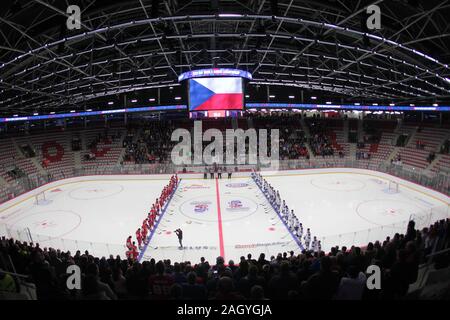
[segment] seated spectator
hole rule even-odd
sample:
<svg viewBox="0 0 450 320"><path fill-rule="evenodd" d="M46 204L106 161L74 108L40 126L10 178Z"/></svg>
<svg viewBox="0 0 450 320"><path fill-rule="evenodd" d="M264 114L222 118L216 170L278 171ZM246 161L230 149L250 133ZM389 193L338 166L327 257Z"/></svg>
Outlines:
<svg viewBox="0 0 450 320"><path fill-rule="evenodd" d="M231 278L227 276L222 276L217 283L217 292L214 298L216 300L242 300L245 298L235 291L233 282Z"/></svg>
<svg viewBox="0 0 450 320"><path fill-rule="evenodd" d="M170 290L174 282L174 278L169 274L165 273L165 264L160 260L156 265L156 274L151 276L149 280L149 284L150 290L154 299L165 299L169 298L170 294Z"/></svg>
<svg viewBox="0 0 450 320"><path fill-rule="evenodd" d="M336 272L332 271L331 266L331 261L330 257L323 257L320 261L320 271L309 278L304 288L305 290L305 295L308 299L317 300L331 300L336 293L339 285L339 280L338 276Z"/></svg>
<svg viewBox="0 0 450 320"><path fill-rule="evenodd" d="M268 285L269 291L269 297L272 299L286 299L290 290L298 290L297 280L297 276L291 272L289 262L285 261L282 261L279 268L279 274L273 276Z"/></svg>
<svg viewBox="0 0 450 320"><path fill-rule="evenodd" d="M98 264L92 263L88 265L86 272L86 276L96 280L98 285L94 287L99 291L103 291L110 301L111 300L115 300L118 298L117 297L112 290L109 285L99 280L99 269L97 265ZM92 280L87 280L90 281Z"/></svg>
<svg viewBox="0 0 450 320"><path fill-rule="evenodd" d="M366 286L366 277L364 273L359 271L357 265L351 265L348 269L348 276L343 277L340 282L340 283L336 297L337 300L361 300L364 290Z"/></svg>
<svg viewBox="0 0 450 320"><path fill-rule="evenodd" d="M206 299L206 290L203 284L197 284L197 276L195 272L190 272L187 277L187 283L183 283L182 285L183 289L183 298L187 300L201 300Z"/></svg>
<svg viewBox="0 0 450 320"><path fill-rule="evenodd" d="M252 287L250 291L250 300L267 300L269 299L265 298L263 286L256 285Z"/></svg>
<svg viewBox="0 0 450 320"><path fill-rule="evenodd" d="M81 299L84 300L111 300L107 295L105 291L100 288L99 283L95 275L87 275L83 278L82 283L82 292Z"/></svg>

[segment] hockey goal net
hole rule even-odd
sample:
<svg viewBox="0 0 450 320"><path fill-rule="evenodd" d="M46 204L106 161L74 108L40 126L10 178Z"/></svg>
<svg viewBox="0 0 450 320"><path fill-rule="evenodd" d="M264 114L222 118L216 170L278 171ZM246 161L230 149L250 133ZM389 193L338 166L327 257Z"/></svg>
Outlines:
<svg viewBox="0 0 450 320"><path fill-rule="evenodd" d="M35 195L35 204L37 205L46 204L47 202L46 196L45 192L39 192L39 193Z"/></svg>
<svg viewBox="0 0 450 320"><path fill-rule="evenodd" d="M395 193L399 192L399 186L397 182L390 180L389 183L388 190L391 192Z"/></svg>

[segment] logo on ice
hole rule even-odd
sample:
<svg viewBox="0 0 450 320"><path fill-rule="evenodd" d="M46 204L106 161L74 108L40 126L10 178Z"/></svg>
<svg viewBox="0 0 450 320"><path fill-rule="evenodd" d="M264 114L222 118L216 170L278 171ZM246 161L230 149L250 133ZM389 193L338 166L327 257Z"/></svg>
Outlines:
<svg viewBox="0 0 450 320"><path fill-rule="evenodd" d="M194 204L194 212L199 213L205 213L209 208L209 202L195 202L191 204Z"/></svg>
<svg viewBox="0 0 450 320"><path fill-rule="evenodd" d="M232 200L230 203L230 208L235 209L242 208L243 206L241 201L239 200Z"/></svg>
<svg viewBox="0 0 450 320"><path fill-rule="evenodd" d="M279 129L273 129L269 130L265 129L249 129L245 130L241 129L225 129L225 138L219 129L212 128L207 130L203 133L201 121L194 121L193 138L187 129L178 129L174 130L171 136L171 141L179 142L173 148L171 154L171 160L176 165L200 165L204 164L209 165L215 164L240 165L259 165L269 167L273 170L278 170L279 166ZM210 142L204 149L203 142ZM270 152L267 148L270 143Z"/></svg>

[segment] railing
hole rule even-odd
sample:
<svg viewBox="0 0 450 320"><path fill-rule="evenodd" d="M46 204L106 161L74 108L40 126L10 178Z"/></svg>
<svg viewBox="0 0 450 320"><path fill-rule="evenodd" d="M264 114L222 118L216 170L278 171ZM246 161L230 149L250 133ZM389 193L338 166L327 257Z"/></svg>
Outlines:
<svg viewBox="0 0 450 320"><path fill-rule="evenodd" d="M123 259L125 256L126 249L125 245L117 244L112 244L95 242L69 239L58 237L53 237L41 234L31 233L25 228L17 228L4 224L0 224L0 235L5 235L10 238L23 242L32 243L38 243L42 247L58 249L65 251L69 251L74 255L77 251L81 251L83 254L86 250L91 254L108 257L111 255L115 256L119 255Z"/></svg>
<svg viewBox="0 0 450 320"><path fill-rule="evenodd" d="M430 226L436 221L450 218L450 210L448 205L438 206L427 211L418 212L411 215L410 219L406 220L359 231L351 232L328 236L318 237L318 240L321 240L322 248L328 250L335 245L351 247L349 246L357 246L361 247L366 246L369 242L384 241L388 237L393 237L396 233L405 234L407 230L408 224L412 219L415 223L415 230L421 230Z"/></svg>

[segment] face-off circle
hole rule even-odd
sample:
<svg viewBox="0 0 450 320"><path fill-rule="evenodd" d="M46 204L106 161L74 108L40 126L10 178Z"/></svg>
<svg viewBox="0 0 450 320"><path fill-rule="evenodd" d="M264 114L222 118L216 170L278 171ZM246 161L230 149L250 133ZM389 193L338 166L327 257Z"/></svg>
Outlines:
<svg viewBox="0 0 450 320"><path fill-rule="evenodd" d="M81 219L80 215L72 211L64 210L50 210L30 214L21 218L13 223L11 227L15 229L29 228L31 233L54 238L64 237L76 229L80 224L82 219ZM41 242L49 240L44 238L38 240Z"/></svg>
<svg viewBox="0 0 450 320"><path fill-rule="evenodd" d="M356 179L350 178L343 176L329 175L331 176L325 176L313 179L311 179L310 183L317 188L332 191L346 191L344 192L353 191L358 191L363 189L366 185L365 183Z"/></svg>
<svg viewBox="0 0 450 320"><path fill-rule="evenodd" d="M356 207L357 214L363 219L373 224L381 226L398 223L409 220L410 216L414 214L418 215L425 214L425 210L418 206L412 203L407 201L388 199L379 199L377 200L370 200L362 202Z"/></svg>
<svg viewBox="0 0 450 320"><path fill-rule="evenodd" d="M110 197L121 193L124 189L123 185L113 184L93 184L88 186L84 186L73 190L69 192L69 197L76 200L91 200L102 199Z"/></svg>

